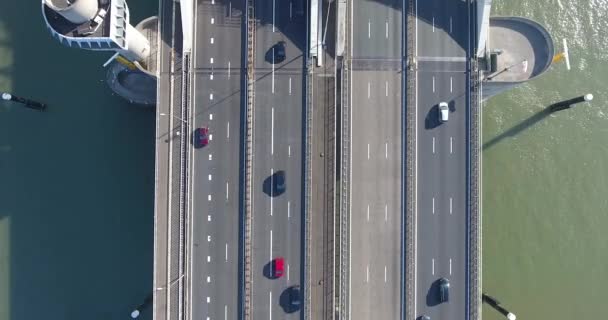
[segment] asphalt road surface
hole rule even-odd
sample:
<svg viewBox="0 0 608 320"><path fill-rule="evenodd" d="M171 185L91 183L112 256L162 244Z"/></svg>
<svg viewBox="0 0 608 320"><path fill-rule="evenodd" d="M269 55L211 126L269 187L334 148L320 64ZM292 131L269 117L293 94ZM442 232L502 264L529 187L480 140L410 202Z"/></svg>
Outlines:
<svg viewBox="0 0 608 320"><path fill-rule="evenodd" d="M351 133L351 179L350 308L351 319L400 319L402 290L401 267L402 256L401 237L402 209L401 196L402 188L401 173L403 160L401 151L402 137L401 132L403 107L402 102L402 77L401 68L402 46L402 0L356 0L352 2L351 21L352 38L351 91L352 110Z"/></svg>
<svg viewBox="0 0 608 320"><path fill-rule="evenodd" d="M237 319L239 307L239 217L240 178L239 159L243 158L240 153L241 113L245 99L241 87L244 76L241 71L242 55L245 49L242 45L242 22L240 1L224 1L216 0L213 4L209 1L198 1L195 20L195 41L194 56L195 62L193 116L191 128L208 127L210 140L208 146L198 149L192 149L191 168L192 172L191 197L192 202L191 213L192 276L191 283L191 312L193 319Z"/></svg>
<svg viewBox="0 0 608 320"><path fill-rule="evenodd" d="M257 0L255 11L257 22L255 44L255 97L253 139L253 249L252 264L253 274L252 297L252 319L300 319L301 307L291 306L289 296L289 287L301 285L303 268L302 198L303 194L303 149L304 79L304 63L303 54L306 38L305 19L296 16L296 2L271 0ZM275 192L271 176L280 170L285 171L285 192ZM273 278L272 260L282 256L285 260L284 275L279 278ZM278 41L285 41L286 58L280 61L275 58Z"/></svg>
<svg viewBox="0 0 608 320"><path fill-rule="evenodd" d="M466 175L466 162L467 140L466 129L469 110L467 103L466 80L469 75L466 71L466 60L468 56L469 18L468 2L432 0L417 2L416 42L417 72L417 218L416 303L416 316L427 315L432 319L466 319L467 282L466 237L467 214L466 207L467 186ZM450 298L448 303L439 303L438 296L439 291L437 281L443 277L450 281ZM439 123L437 104L443 101L449 104L449 120L445 123Z"/></svg>

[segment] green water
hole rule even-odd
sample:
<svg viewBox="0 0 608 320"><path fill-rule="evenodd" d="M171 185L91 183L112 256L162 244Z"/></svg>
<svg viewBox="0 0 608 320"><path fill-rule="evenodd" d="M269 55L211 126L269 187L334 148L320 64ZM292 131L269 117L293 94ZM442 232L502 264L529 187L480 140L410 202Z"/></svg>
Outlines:
<svg viewBox="0 0 608 320"><path fill-rule="evenodd" d="M507 93L490 99L484 107L483 122L484 141L488 141L530 117L550 103L588 93L595 95L593 101L545 118L510 138L506 139L483 151L483 290L496 297L521 319L607 319L604 309L608 276L608 117L606 107L608 72L608 1L604 0L494 0L493 15L520 16L531 18L543 24L553 36L557 49L561 50L563 37L568 40L572 69L568 72L564 63L555 64L543 76ZM505 318L485 305L483 315L485 320Z"/></svg>
<svg viewBox="0 0 608 320"><path fill-rule="evenodd" d="M50 106L48 112L42 113L0 101L0 320L44 319L53 320L90 319L128 319L131 309L141 303L152 290L154 161L154 111L132 108L112 93L101 80L106 76L102 65L112 54L90 52L64 47L51 37L43 22L39 0L0 0L0 90L44 101ZM156 13L158 2L149 0L129 0L132 23ZM149 310L142 318L151 319Z"/></svg>

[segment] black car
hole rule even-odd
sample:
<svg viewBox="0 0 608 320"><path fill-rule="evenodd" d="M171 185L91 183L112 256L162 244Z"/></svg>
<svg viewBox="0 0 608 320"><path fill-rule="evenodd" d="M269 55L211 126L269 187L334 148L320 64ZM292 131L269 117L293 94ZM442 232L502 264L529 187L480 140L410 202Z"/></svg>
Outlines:
<svg viewBox="0 0 608 320"><path fill-rule="evenodd" d="M285 191L286 187L286 182L285 171L281 170L280 170L275 173L273 178L275 195L276 194L281 194Z"/></svg>
<svg viewBox="0 0 608 320"><path fill-rule="evenodd" d="M279 41L274 47L274 61L275 63L284 61L286 57L286 45L285 41Z"/></svg>
<svg viewBox="0 0 608 320"><path fill-rule="evenodd" d="M423 315L418 318L420 320L430 320L430 317L426 315Z"/></svg>
<svg viewBox="0 0 608 320"><path fill-rule="evenodd" d="M440 303L447 302L449 301L449 286L450 288L449 280L445 278L441 278L439 281L439 299Z"/></svg>
<svg viewBox="0 0 608 320"><path fill-rule="evenodd" d="M299 285L295 285L290 288L289 293L289 300L292 307L297 308L299 307L301 303L300 287Z"/></svg>

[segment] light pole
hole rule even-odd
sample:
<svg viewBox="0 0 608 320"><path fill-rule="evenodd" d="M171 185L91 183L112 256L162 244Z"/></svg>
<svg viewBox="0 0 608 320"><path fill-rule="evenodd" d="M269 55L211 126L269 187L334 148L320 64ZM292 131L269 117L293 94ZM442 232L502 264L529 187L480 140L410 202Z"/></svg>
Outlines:
<svg viewBox="0 0 608 320"><path fill-rule="evenodd" d="M169 116L177 119L182 122L186 124L188 124L188 122L179 117L172 114L163 113L159 113L159 115L164 116Z"/></svg>
<svg viewBox="0 0 608 320"><path fill-rule="evenodd" d="M172 114L163 113L159 113L159 115L164 116L169 116L173 118L175 118L182 122L182 123L186 125L186 129L187 128L188 122L179 117ZM180 136L180 132L181 131L177 130L175 131L175 135Z"/></svg>

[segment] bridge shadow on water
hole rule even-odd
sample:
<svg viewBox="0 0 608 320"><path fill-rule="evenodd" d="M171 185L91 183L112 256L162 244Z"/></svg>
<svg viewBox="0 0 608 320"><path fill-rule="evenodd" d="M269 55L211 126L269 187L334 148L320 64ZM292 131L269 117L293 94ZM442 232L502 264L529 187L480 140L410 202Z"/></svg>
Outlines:
<svg viewBox="0 0 608 320"><path fill-rule="evenodd" d="M528 129L544 119L552 113L549 106L537 113L528 118L504 132L488 141L483 144L482 149L484 151L489 149L506 138L513 137Z"/></svg>

